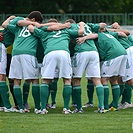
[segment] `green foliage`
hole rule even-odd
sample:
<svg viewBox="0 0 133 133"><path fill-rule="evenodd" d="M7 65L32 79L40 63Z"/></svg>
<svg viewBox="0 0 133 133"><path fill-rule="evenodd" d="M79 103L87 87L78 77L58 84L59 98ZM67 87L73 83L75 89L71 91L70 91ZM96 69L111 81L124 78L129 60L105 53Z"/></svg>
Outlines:
<svg viewBox="0 0 133 133"><path fill-rule="evenodd" d="M15 13L23 14L27 14L32 11L34 10L38 10L42 12L44 14L50 14L55 13L53 14L59 13L63 13L61 14L68 13L132 13L133 11L132 4L133 6L133 1L131 0L101 0L103 1L99 0L66 0L68 1L60 0L53 0L49 1L43 0L26 0L28 1L22 0L11 0L10 2L7 0L1 0L0 3L1 6L0 11L0 15L1 13L10 14L17 14Z"/></svg>

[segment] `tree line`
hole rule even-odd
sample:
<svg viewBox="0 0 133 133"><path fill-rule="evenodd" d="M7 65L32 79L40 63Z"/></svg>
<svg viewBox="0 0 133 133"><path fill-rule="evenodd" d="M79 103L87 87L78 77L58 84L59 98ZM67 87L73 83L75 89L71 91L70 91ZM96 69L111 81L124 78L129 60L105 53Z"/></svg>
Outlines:
<svg viewBox="0 0 133 133"><path fill-rule="evenodd" d="M0 3L0 14L4 13L5 14L17 14L15 13L22 14L27 14L32 11L34 10L38 10L42 12L44 14L55 14L62 13L60 14L71 13L132 13L133 11L132 4L133 6L133 0L95 0L9 0L1 0Z"/></svg>

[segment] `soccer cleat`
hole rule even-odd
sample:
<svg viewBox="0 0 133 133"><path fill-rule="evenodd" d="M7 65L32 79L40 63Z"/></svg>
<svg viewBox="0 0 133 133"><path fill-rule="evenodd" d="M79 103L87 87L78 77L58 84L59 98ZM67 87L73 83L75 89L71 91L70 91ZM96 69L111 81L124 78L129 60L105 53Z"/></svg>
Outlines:
<svg viewBox="0 0 133 133"><path fill-rule="evenodd" d="M4 112L16 112L16 109L13 107L12 107L8 109L5 107L4 110Z"/></svg>
<svg viewBox="0 0 133 133"><path fill-rule="evenodd" d="M119 110L123 108L123 104L121 102L120 104L119 102L118 107Z"/></svg>
<svg viewBox="0 0 133 133"><path fill-rule="evenodd" d="M14 112L19 112L19 109L18 109L14 107L12 108L14 108Z"/></svg>
<svg viewBox="0 0 133 133"><path fill-rule="evenodd" d="M28 104L27 102L25 105L24 103L24 108L30 110L31 109Z"/></svg>
<svg viewBox="0 0 133 133"><path fill-rule="evenodd" d="M83 109L82 108L78 110L77 108L73 111L71 112L74 113L83 113Z"/></svg>
<svg viewBox="0 0 133 133"><path fill-rule="evenodd" d="M41 114L41 110L35 108L34 111L35 114Z"/></svg>
<svg viewBox="0 0 133 133"><path fill-rule="evenodd" d="M49 103L47 103L46 106L47 109L51 108L51 107Z"/></svg>
<svg viewBox="0 0 133 133"><path fill-rule="evenodd" d="M43 109L40 114L47 114L49 112L45 109Z"/></svg>
<svg viewBox="0 0 133 133"><path fill-rule="evenodd" d="M56 104L52 104L50 108L55 109L56 108Z"/></svg>
<svg viewBox="0 0 133 133"><path fill-rule="evenodd" d="M109 112L111 110L107 109L104 109L104 113Z"/></svg>
<svg viewBox="0 0 133 133"><path fill-rule="evenodd" d="M85 104L81 107L83 108L94 107L94 105L88 102L88 103Z"/></svg>
<svg viewBox="0 0 133 133"><path fill-rule="evenodd" d="M3 109L6 107L0 107L0 112L5 110Z"/></svg>
<svg viewBox="0 0 133 133"><path fill-rule="evenodd" d="M24 108L25 113L29 113L31 111L28 109Z"/></svg>
<svg viewBox="0 0 133 133"><path fill-rule="evenodd" d="M112 107L108 109L111 111L119 111L119 109L117 108Z"/></svg>
<svg viewBox="0 0 133 133"><path fill-rule="evenodd" d="M122 109L125 109L133 107L133 106L132 102L131 104L127 102L126 102L122 105Z"/></svg>
<svg viewBox="0 0 133 133"><path fill-rule="evenodd" d="M67 114L72 114L72 111L69 109L63 108L63 109L62 113Z"/></svg>
<svg viewBox="0 0 133 133"><path fill-rule="evenodd" d="M94 111L94 112L99 113L105 113L105 110L102 108L97 108L99 109Z"/></svg>
<svg viewBox="0 0 133 133"><path fill-rule="evenodd" d="M25 110L23 109L19 109L19 113L25 113Z"/></svg>

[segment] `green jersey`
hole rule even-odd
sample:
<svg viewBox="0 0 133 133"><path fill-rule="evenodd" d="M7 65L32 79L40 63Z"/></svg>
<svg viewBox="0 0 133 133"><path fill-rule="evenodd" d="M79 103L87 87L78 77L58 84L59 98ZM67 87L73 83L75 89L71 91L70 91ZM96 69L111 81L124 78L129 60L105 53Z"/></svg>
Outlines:
<svg viewBox="0 0 133 133"><path fill-rule="evenodd" d="M33 33L32 35L27 28L27 26L22 27L15 25L11 25L10 23L7 27L7 30L14 34L15 34L15 38L13 44L13 48L12 53L13 57L14 55L27 54L31 55L36 56L36 52L38 43L38 38L34 36L33 37Z"/></svg>
<svg viewBox="0 0 133 133"><path fill-rule="evenodd" d="M129 38L124 37L120 36L122 37L118 37L118 41L122 44L122 46L126 49L132 46L132 43L127 39Z"/></svg>
<svg viewBox="0 0 133 133"><path fill-rule="evenodd" d="M77 30L65 29L60 30L56 31L45 31L46 29L44 30L35 28L34 31L34 35L40 38L43 43L44 52L44 56L45 55L52 51L59 50L64 50L70 53L69 51L69 47L70 37L78 37L78 32Z"/></svg>
<svg viewBox="0 0 133 133"><path fill-rule="evenodd" d="M14 39L15 35L10 32L6 29L3 29L2 31L4 36L4 40L2 42L5 46L6 47L11 46L9 45L13 44ZM18 20L22 20L25 18L21 17L15 17L14 19L9 22L9 24L11 24L16 25L18 21Z"/></svg>
<svg viewBox="0 0 133 133"><path fill-rule="evenodd" d="M100 57L101 62L102 61L105 61L110 60L122 55L126 55L127 54L125 49L115 37L114 38L115 34L119 34L116 32L111 32L107 31L105 32L98 32L98 38L95 44L96 44ZM114 37L113 35L114 34Z"/></svg>
<svg viewBox="0 0 133 133"><path fill-rule="evenodd" d="M133 47L133 38L130 34L128 37L128 39L132 44Z"/></svg>
<svg viewBox="0 0 133 133"><path fill-rule="evenodd" d="M75 45L76 43L75 48L75 52L79 52L77 53L88 51L97 51L97 48L96 47L93 39L89 39L87 40L82 44L81 45L77 44L76 39L74 39ZM100 25L98 24L86 23L84 27L85 32L84 35L85 36L93 32L98 32L98 31L100 27ZM78 24L72 24L72 29L79 29L79 28Z"/></svg>

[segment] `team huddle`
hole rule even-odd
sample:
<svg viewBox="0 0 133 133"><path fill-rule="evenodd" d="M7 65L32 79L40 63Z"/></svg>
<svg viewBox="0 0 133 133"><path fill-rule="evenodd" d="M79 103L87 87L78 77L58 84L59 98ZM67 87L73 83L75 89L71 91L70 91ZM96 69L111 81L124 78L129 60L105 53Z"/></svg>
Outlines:
<svg viewBox="0 0 133 133"><path fill-rule="evenodd" d="M9 112L17 112L21 113L30 112L29 107L27 102L30 85L32 85L32 94L34 101L34 113L39 114L47 114L48 112L47 108L56 108L56 101L57 83L59 78L63 78L64 87L62 96L64 104L62 113L66 114L77 113L83 113L83 107L93 107L93 93L95 87L98 100L98 109L94 112L103 113L111 111L117 111L123 108L133 107L131 99L133 80L133 40L128 30L121 29L118 23L116 22L109 26L105 23L88 23L81 22L77 23L72 19L65 20L65 23L59 23L55 18L49 19L47 23L42 23L43 19L42 14L38 11L32 11L27 17L27 18L15 16L11 16L4 21L2 25L3 28L0 35L0 69L0 111ZM81 79L84 73L88 81L87 88L88 102L82 106L81 95ZM10 90L12 94L15 105L16 106L12 107L9 98L8 87L6 83L6 77L8 77ZM112 89L112 96L113 98L111 103L109 103L109 81ZM71 95L72 97L72 105L76 108L72 112L69 107L69 106ZM48 103L49 95L51 95L52 103L50 106ZM21 82L22 78L25 81L23 85L22 94L21 89ZM121 96L122 96L122 101L118 103ZM41 77L41 83L39 83L39 77Z"/></svg>

